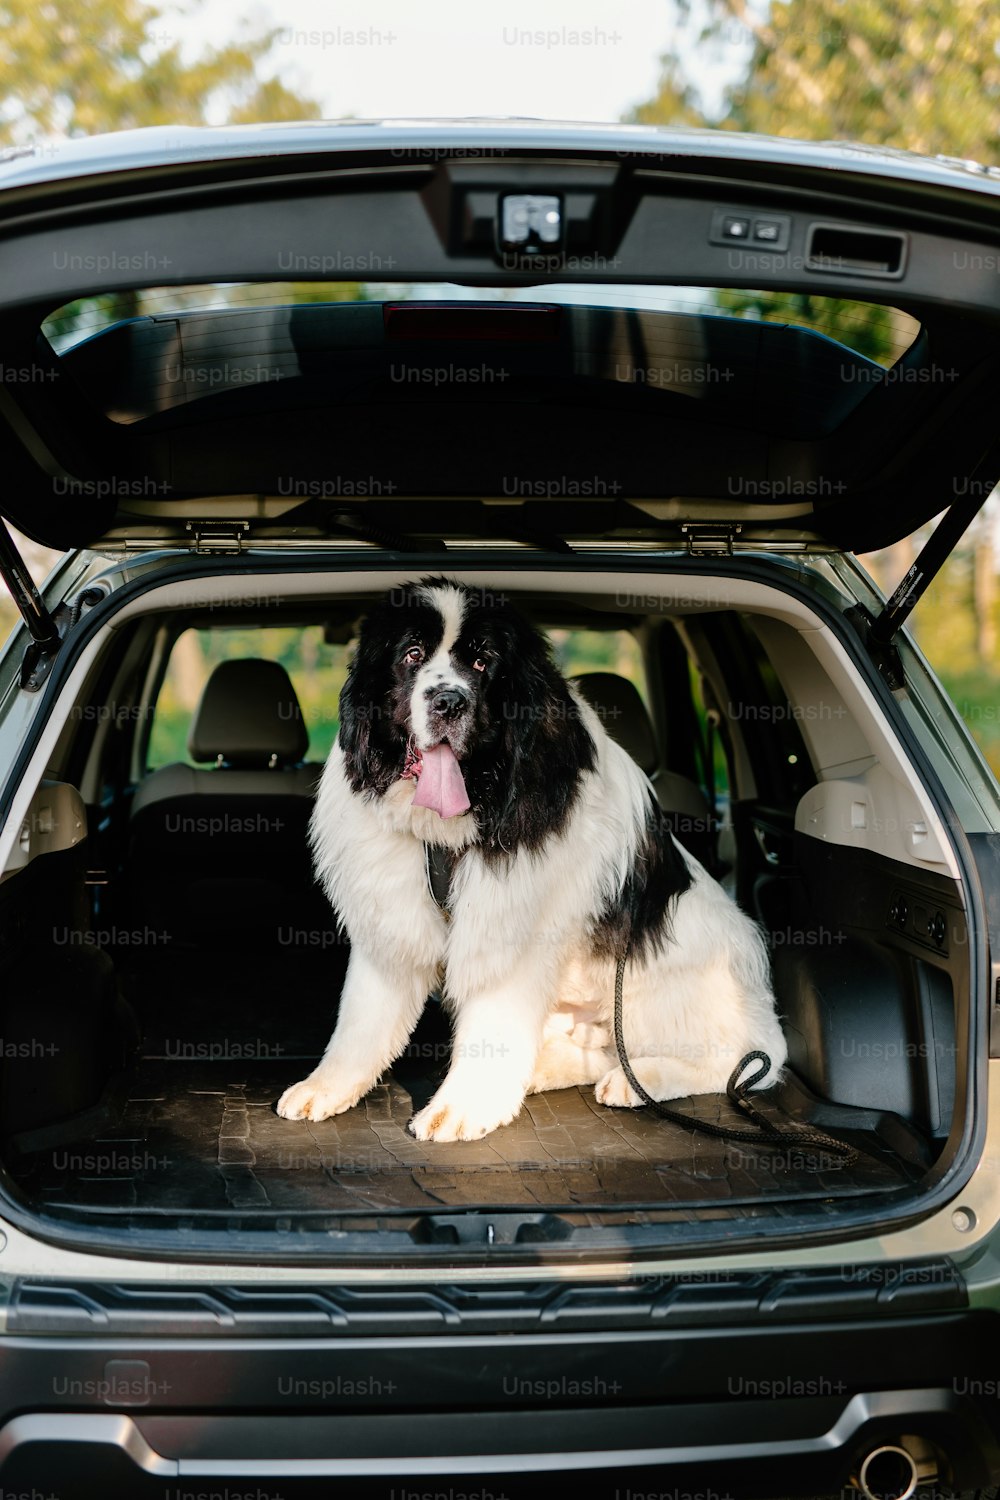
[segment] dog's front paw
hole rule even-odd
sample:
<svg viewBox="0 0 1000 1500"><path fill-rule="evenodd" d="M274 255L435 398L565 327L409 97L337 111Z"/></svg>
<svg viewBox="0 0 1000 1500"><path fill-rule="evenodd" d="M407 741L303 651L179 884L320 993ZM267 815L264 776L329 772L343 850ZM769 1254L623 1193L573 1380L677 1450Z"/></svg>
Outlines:
<svg viewBox="0 0 1000 1500"><path fill-rule="evenodd" d="M514 1119L522 1107L524 1095L522 1090L514 1097L481 1087L449 1086L447 1079L429 1104L412 1118L408 1126L408 1131L420 1141L450 1142L478 1140Z"/></svg>
<svg viewBox="0 0 1000 1500"><path fill-rule="evenodd" d="M347 1111L357 1103L365 1089L359 1087L346 1089L334 1080L326 1080L321 1073L315 1073L300 1082L289 1087L282 1095L277 1104L277 1115L290 1120L306 1119L317 1122Z"/></svg>

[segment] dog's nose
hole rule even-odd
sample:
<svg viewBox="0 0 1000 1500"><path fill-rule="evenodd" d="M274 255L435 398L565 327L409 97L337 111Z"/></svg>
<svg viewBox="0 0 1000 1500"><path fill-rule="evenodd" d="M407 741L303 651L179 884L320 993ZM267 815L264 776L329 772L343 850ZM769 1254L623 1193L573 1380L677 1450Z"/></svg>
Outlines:
<svg viewBox="0 0 1000 1500"><path fill-rule="evenodd" d="M444 718L453 718L467 706L467 697L461 690L448 688L435 691L432 696L431 706L435 713Z"/></svg>

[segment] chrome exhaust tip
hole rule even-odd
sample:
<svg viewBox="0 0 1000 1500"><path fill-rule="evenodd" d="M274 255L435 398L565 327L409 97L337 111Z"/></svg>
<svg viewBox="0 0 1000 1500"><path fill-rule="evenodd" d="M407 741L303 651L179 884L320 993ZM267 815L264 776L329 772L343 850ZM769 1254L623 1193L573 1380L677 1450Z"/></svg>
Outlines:
<svg viewBox="0 0 1000 1500"><path fill-rule="evenodd" d="M871 1451L862 1461L854 1484L865 1500L910 1500L917 1487L918 1480L921 1476L916 1461L906 1449L896 1445L883 1445Z"/></svg>

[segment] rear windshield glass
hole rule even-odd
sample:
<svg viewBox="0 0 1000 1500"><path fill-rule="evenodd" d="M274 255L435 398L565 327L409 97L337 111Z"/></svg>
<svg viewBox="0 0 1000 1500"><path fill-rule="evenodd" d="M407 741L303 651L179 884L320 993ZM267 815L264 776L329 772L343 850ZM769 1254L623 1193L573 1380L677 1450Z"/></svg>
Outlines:
<svg viewBox="0 0 1000 1500"><path fill-rule="evenodd" d="M473 287L436 283L342 282L290 282L236 283L132 290L80 299L54 310L42 323L42 332L58 354L114 324L138 316L169 316L182 312L323 303L446 300L526 301L734 317L811 329L884 366L891 367L914 342L920 326L909 314L892 307L801 293L688 287L575 284L538 285L520 288Z"/></svg>

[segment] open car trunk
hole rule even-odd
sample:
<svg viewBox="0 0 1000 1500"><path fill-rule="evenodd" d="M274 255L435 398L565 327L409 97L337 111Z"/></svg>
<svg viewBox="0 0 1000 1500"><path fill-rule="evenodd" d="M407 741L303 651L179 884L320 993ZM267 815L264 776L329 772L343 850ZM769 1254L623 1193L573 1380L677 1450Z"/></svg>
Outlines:
<svg viewBox="0 0 1000 1500"><path fill-rule="evenodd" d="M530 1096L516 1120L479 1142L419 1143L406 1128L448 1071L451 1029L438 996L432 996L401 1058L356 1108L320 1123L280 1119L274 1105L285 1088L311 1071L332 1030L349 951L310 869L305 832L312 797L282 802L283 849L258 837L268 800L233 801L249 818L226 842L171 814L151 829L140 789L124 785L95 810L62 781L41 784L26 822L38 852L0 886L0 918L5 936L2 1161L7 1193L52 1234L169 1239L180 1253L213 1240L275 1258L338 1241L379 1254L495 1243L619 1247L637 1240L702 1243L716 1236L829 1234L915 1210L949 1165L964 1134L970 985L968 932L961 886L941 861L905 859L905 839L843 837L843 785L814 778L785 690L759 668L770 663L805 716L810 694L828 710L810 717L810 759L831 762L846 754L837 685L801 657L800 635L784 620L708 609L669 621L614 609L606 592L588 605L590 624L629 625L659 668L675 728L673 765L648 766L668 824L765 928L790 1059L782 1083L755 1099L786 1141L732 1139L687 1129L652 1112L599 1106L592 1085ZM723 742L730 766L749 753L757 771L756 796L737 776L710 832L677 812L680 730L702 732L681 710L690 650L726 667L729 714ZM751 1123L721 1094L671 1105L718 1128L753 1133ZM847 788L854 806L887 806L879 762L857 759ZM533 581L522 606L537 618L578 619L586 587L562 602ZM149 615L118 634L119 673L131 671L143 637L158 640L154 593ZM364 603L286 604L290 618L342 617ZM856 1149L849 1161L795 1134L810 1125ZM713 598L719 580L690 577L685 592ZM73 821L88 834L60 847ZM108 664L91 679L109 692Z"/></svg>
<svg viewBox="0 0 1000 1500"><path fill-rule="evenodd" d="M668 134L571 133L557 145L541 127L461 126L461 139L414 127L319 127L285 159L262 137L162 141L136 171L105 172L86 153L62 177L39 164L6 170L0 343L9 380L0 409L4 518L41 544L92 549L77 589L43 600L0 523L0 567L26 623L0 712L19 762L7 781L0 906L0 1180L4 1215L54 1239L195 1258L386 1257L507 1245L512 1254L623 1252L870 1235L941 1206L969 1162L985 1080L988 936L969 833L996 827L995 787L978 794L964 736L900 630L920 593L994 487L997 465L996 178L839 148ZM148 739L178 622L320 624L343 647L358 609L390 584L440 572L508 590L545 629L586 615L595 629L632 632L644 658L651 720L628 747L654 782L665 821L766 931L790 1061L759 1107L784 1128L809 1124L856 1147L851 1163L797 1142L730 1141L567 1089L529 1098L517 1119L478 1143L421 1146L405 1127L448 1068L448 1025L433 996L402 1058L359 1106L319 1125L277 1118L275 1100L313 1066L331 1031L347 953L308 869L308 795L281 798L282 845L225 845L150 821ZM843 557L895 543L944 512L933 539L886 602ZM724 1095L676 1103L717 1127L748 1129ZM334 256L336 284L275 281L290 242L313 280ZM544 246L509 226L542 206L557 238ZM170 284L151 287L144 251L154 241ZM92 169L103 186L92 214L76 176ZM393 268L393 284L352 281L360 266ZM51 247L72 223L74 255Z"/></svg>

